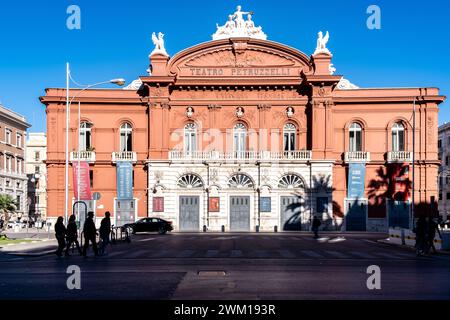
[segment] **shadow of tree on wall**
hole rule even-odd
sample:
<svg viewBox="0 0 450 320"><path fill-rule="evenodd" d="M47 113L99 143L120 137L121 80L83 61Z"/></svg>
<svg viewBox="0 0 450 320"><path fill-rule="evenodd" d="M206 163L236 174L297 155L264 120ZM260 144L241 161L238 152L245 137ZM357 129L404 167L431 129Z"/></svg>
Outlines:
<svg viewBox="0 0 450 320"><path fill-rule="evenodd" d="M335 222L336 218L340 219L344 217L344 215L341 207L335 200L325 206L323 211L319 213L317 212L317 198L322 197L330 197L335 189L332 187L331 180L331 176L319 175L321 176L312 176L311 188L293 189L292 197L297 199L285 207L285 213L281 212L282 216L285 214L282 229L284 231L309 231L310 229L312 219L314 214L319 214L319 218L323 219L321 228L328 230L339 231L341 227ZM330 204L332 207L331 214L327 208ZM305 214L310 215L305 217Z"/></svg>

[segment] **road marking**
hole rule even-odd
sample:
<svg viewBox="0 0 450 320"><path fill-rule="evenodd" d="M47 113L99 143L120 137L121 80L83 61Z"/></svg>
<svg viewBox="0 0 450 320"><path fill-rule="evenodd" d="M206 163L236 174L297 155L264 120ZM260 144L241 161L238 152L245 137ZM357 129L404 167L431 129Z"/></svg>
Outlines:
<svg viewBox="0 0 450 320"><path fill-rule="evenodd" d="M309 250L301 250L301 253L313 258L324 258L323 256L313 251Z"/></svg>
<svg viewBox="0 0 450 320"><path fill-rule="evenodd" d="M136 242L145 242L153 240L155 240L155 238L150 238L146 239L139 240Z"/></svg>
<svg viewBox="0 0 450 320"><path fill-rule="evenodd" d="M341 252L329 250L325 250L324 252L337 258L342 259L346 259L350 258L349 256L344 254Z"/></svg>
<svg viewBox="0 0 450 320"><path fill-rule="evenodd" d="M175 256L178 258L185 258L189 257L193 255L195 251L193 250L184 250L177 255Z"/></svg>
<svg viewBox="0 0 450 320"><path fill-rule="evenodd" d="M391 259L401 259L402 257L398 255L391 254L382 252L377 252L376 254L382 257L388 258Z"/></svg>
<svg viewBox="0 0 450 320"><path fill-rule="evenodd" d="M284 258L294 258L296 257L294 253L293 253L289 250L278 250L279 254Z"/></svg>
<svg viewBox="0 0 450 320"><path fill-rule="evenodd" d="M234 258L242 256L242 251L240 250L231 250L231 252L230 257Z"/></svg>
<svg viewBox="0 0 450 320"><path fill-rule="evenodd" d="M206 255L205 253L205 257L209 258L214 257L216 257L218 255L219 251L217 250L207 250Z"/></svg>
<svg viewBox="0 0 450 320"><path fill-rule="evenodd" d="M369 254L363 252L355 251L350 251L349 253L352 255L362 258L367 259L375 259L377 258Z"/></svg>

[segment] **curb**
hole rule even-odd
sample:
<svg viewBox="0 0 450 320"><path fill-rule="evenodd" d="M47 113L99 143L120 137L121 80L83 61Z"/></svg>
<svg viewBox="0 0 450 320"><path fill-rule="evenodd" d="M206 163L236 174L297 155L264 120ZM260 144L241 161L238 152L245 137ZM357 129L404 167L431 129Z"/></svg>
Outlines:
<svg viewBox="0 0 450 320"><path fill-rule="evenodd" d="M377 240L377 242L390 245L393 246L405 248L409 250L415 250L415 248L411 246L394 243L393 243L386 239L380 239L382 240ZM450 255L450 251L438 250L437 249L438 254L449 255Z"/></svg>
<svg viewBox="0 0 450 320"><path fill-rule="evenodd" d="M11 252L5 253L5 254L13 256L26 257L38 257L54 254L56 250L55 249L51 249L53 250L49 250L35 253L27 253L15 252Z"/></svg>

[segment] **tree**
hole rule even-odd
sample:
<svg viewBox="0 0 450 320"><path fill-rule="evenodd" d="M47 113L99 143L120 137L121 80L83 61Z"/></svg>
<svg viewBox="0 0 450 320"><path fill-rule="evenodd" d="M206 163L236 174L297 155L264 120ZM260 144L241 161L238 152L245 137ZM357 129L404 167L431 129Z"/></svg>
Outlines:
<svg viewBox="0 0 450 320"><path fill-rule="evenodd" d="M4 195L0 195L0 220L3 220L4 224L3 225L3 229L5 229L10 218L12 213L14 213L17 208L17 206L15 200L9 195L8 195L2 194Z"/></svg>

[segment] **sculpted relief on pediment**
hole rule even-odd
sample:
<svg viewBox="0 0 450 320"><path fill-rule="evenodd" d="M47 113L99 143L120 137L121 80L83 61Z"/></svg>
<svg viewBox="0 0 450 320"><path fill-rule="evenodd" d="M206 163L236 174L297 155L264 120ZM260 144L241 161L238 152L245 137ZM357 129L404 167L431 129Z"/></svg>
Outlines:
<svg viewBox="0 0 450 320"><path fill-rule="evenodd" d="M223 49L210 52L206 52L196 56L188 60L184 63L184 67L229 67L233 68L240 67L284 67L295 66L296 62L292 58L271 52L266 52L261 50L249 49L242 52L234 52L231 50Z"/></svg>

